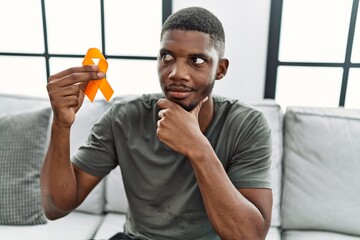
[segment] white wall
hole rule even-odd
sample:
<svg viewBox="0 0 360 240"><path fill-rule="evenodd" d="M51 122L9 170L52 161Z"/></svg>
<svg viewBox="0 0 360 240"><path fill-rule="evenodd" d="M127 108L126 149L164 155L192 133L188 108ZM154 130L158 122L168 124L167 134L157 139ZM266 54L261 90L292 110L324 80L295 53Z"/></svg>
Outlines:
<svg viewBox="0 0 360 240"><path fill-rule="evenodd" d="M265 80L267 50L268 32L271 0L173 0L173 12L185 7L194 6L204 7L214 13L220 20L223 24L226 37L226 49L225 56L229 59L230 63L228 74L225 78L215 83L214 93L250 102L263 99Z"/></svg>

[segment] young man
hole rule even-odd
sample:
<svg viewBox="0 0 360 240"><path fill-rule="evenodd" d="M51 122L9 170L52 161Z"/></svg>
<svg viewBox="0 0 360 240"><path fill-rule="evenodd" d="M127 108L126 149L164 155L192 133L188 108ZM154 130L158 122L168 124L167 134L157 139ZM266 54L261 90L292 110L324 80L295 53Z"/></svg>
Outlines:
<svg viewBox="0 0 360 240"><path fill-rule="evenodd" d="M271 148L270 131L266 121L261 113L236 101L211 95L215 80L220 80L225 76L228 66L228 60L224 58L225 37L221 23L214 15L205 9L193 7L181 10L170 16L164 24L161 35L161 45L158 60L158 74L163 94L152 94L116 104L111 108L93 128L88 140L73 158L69 161L69 135L76 113L84 100L83 90L89 80L102 78L104 74L98 71L98 66L75 67L51 76L49 80L48 91L54 113L51 141L42 169L41 178L43 203L46 216L51 219L56 219L66 215L80 204L101 179L119 164L121 169L129 203L125 232L128 237L135 239L205 239L264 239L270 225L272 198L269 173Z"/></svg>

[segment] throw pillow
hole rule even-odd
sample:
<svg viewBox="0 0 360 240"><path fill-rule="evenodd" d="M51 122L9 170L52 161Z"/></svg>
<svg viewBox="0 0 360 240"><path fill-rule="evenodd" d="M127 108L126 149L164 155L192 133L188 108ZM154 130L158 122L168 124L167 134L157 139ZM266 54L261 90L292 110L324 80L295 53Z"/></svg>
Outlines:
<svg viewBox="0 0 360 240"><path fill-rule="evenodd" d="M47 134L51 112L50 107L36 112L30 112L4 116L0 118L0 213L0 224L5 225L32 225L43 224L47 222L42 210L40 186L40 170L44 156L47 140Z"/></svg>

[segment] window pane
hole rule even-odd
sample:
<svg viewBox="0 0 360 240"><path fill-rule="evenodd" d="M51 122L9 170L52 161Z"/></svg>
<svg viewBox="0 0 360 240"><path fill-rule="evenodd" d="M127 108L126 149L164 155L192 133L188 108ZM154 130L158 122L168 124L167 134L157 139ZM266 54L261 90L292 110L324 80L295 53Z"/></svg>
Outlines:
<svg viewBox="0 0 360 240"><path fill-rule="evenodd" d="M67 69L71 67L75 67L82 66L82 64L83 58L61 58L51 57L49 61L50 65L50 74L52 75L59 72Z"/></svg>
<svg viewBox="0 0 360 240"><path fill-rule="evenodd" d="M126 60L108 59L109 66L107 74L107 79L114 90L114 95L139 94L148 93L161 92L161 87L160 89L157 73L157 61L139 60Z"/></svg>
<svg viewBox="0 0 360 240"><path fill-rule="evenodd" d="M310 62L344 62L352 4L352 0L298 0L283 0L283 8L279 55L279 61Z"/></svg>
<svg viewBox="0 0 360 240"><path fill-rule="evenodd" d="M41 1L37 0L13 0L9 1L0 1L0 28L1 32L0 43L0 51L5 52L13 52L36 53L44 53L43 25L42 22Z"/></svg>
<svg viewBox="0 0 360 240"><path fill-rule="evenodd" d="M60 1L50 0L45 1L46 7L46 13L48 36L48 41L49 53L56 54L56 53L69 54L85 54L89 47L95 47L101 49L101 24L100 26L101 19L100 1L96 0L64 0Z"/></svg>
<svg viewBox="0 0 360 240"><path fill-rule="evenodd" d="M2 69L6 69L6 71L2 71L0 81L0 93L15 94L33 96L48 97L46 87L47 81L45 63L45 59L42 57L22 57L4 56L0 56L0 65Z"/></svg>
<svg viewBox="0 0 360 240"><path fill-rule="evenodd" d="M152 56L156 56L158 51L159 46L162 18L162 0L135 0L129 1L109 0L105 0L105 24L106 54L111 55L127 55Z"/></svg>
<svg viewBox="0 0 360 240"><path fill-rule="evenodd" d="M346 96L345 107L350 108L360 108L360 68L351 68L349 74L349 78L347 88L347 92Z"/></svg>
<svg viewBox="0 0 360 240"><path fill-rule="evenodd" d="M351 60L352 63L360 63L360 4L358 7L357 19L356 21L355 34L353 44L353 46Z"/></svg>
<svg viewBox="0 0 360 240"><path fill-rule="evenodd" d="M295 105L302 106L333 107L338 107L339 101L343 69L341 68L315 67L296 67L280 66L278 69L278 76L276 94L276 99L284 110L286 106Z"/></svg>

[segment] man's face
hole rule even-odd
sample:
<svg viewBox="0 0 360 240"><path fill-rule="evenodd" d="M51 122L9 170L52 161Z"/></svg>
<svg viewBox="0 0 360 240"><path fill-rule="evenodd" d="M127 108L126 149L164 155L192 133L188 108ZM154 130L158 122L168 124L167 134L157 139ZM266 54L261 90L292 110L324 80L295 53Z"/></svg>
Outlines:
<svg viewBox="0 0 360 240"><path fill-rule="evenodd" d="M203 99L211 94L217 74L219 58L218 54L212 43L209 35L201 32L195 31L171 30L164 33L162 38L158 60L158 72L160 84L163 92L166 98L181 105L185 110L190 111Z"/></svg>

